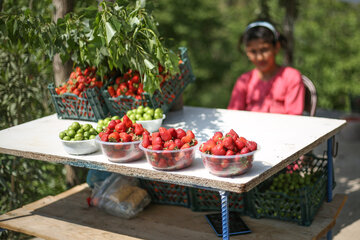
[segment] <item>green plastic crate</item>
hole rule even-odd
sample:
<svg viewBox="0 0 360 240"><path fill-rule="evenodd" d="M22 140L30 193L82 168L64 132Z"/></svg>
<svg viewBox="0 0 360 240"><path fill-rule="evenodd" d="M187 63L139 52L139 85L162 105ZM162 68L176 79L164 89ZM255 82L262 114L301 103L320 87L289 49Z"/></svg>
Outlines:
<svg viewBox="0 0 360 240"><path fill-rule="evenodd" d="M51 95L52 102L55 108L55 110L59 119L69 119L91 121L95 122L101 119L103 119L109 115L109 111L101 94L100 89L96 87L91 89L87 89L84 93L84 97L80 97L76 95L71 93L67 93L60 95L57 94L53 83L47 85Z"/></svg>
<svg viewBox="0 0 360 240"><path fill-rule="evenodd" d="M195 77L193 74L189 58L188 57L186 48L180 48L180 56L183 62L179 67L180 69L180 73L168 80L163 83L161 87L161 91L156 90L152 96L147 93L142 93L142 99L136 99L131 96L121 96L114 98L111 97L107 90L108 86L113 84L115 77L106 85L102 88L101 93L105 100L105 102L112 116L116 115L123 116L129 110L134 109L141 105L150 107L155 108L162 108L163 112L166 113L168 112L189 83L195 81Z"/></svg>
<svg viewBox="0 0 360 240"><path fill-rule="evenodd" d="M221 211L221 199L220 195L218 191L207 190L203 189L191 188L190 192L191 200L190 208L194 211ZM245 198L244 194L235 193L231 191L228 196L228 203L229 211L241 213L245 213Z"/></svg>
<svg viewBox="0 0 360 240"><path fill-rule="evenodd" d="M291 190L291 194L289 193L279 192L271 190L270 187L274 179L278 174L265 181L247 193L246 198L247 204L246 214L252 217L259 218L270 218L288 221L297 222L299 225L310 226L315 216L326 197L327 191L327 158L320 158L313 155L307 155L307 160L303 162L303 166L297 171L301 174L309 173L316 179L315 182L300 189L295 190ZM334 178L333 180L333 188L335 185ZM284 173L286 169L279 173Z"/></svg>
<svg viewBox="0 0 360 240"><path fill-rule="evenodd" d="M190 202L189 191L189 187L157 181L144 179L140 179L140 186L146 190L151 197L152 202L158 204L174 205L181 206L189 207Z"/></svg>

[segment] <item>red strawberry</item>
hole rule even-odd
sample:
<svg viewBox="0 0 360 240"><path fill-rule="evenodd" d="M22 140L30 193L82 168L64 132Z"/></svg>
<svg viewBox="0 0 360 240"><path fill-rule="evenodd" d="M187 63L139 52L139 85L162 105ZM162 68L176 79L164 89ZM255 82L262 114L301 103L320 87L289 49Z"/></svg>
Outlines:
<svg viewBox="0 0 360 240"><path fill-rule="evenodd" d="M168 146L168 150L173 150L178 147L177 146L174 142L173 142Z"/></svg>
<svg viewBox="0 0 360 240"><path fill-rule="evenodd" d="M160 137L160 133L158 132L154 132L151 134L152 138L153 139L154 139L158 137Z"/></svg>
<svg viewBox="0 0 360 240"><path fill-rule="evenodd" d="M132 122L127 115L124 115L123 118L123 120L122 120L125 124L126 128L127 128L131 127L133 123Z"/></svg>
<svg viewBox="0 0 360 240"><path fill-rule="evenodd" d="M182 136L181 141L185 144L186 143L190 143L192 139L191 136L192 135L187 135L183 137Z"/></svg>
<svg viewBox="0 0 360 240"><path fill-rule="evenodd" d="M122 142L130 142L132 139L130 135L125 132L120 132L122 133L119 133L120 138Z"/></svg>
<svg viewBox="0 0 360 240"><path fill-rule="evenodd" d="M105 133L104 133L101 138L101 141L108 142L108 138L109 134Z"/></svg>
<svg viewBox="0 0 360 240"><path fill-rule="evenodd" d="M235 155L235 152L231 150L227 150L225 155L228 156Z"/></svg>
<svg viewBox="0 0 360 240"><path fill-rule="evenodd" d="M152 145L152 150L163 150L163 149L162 145Z"/></svg>
<svg viewBox="0 0 360 240"><path fill-rule="evenodd" d="M183 129L179 128L180 129L176 129L177 137L179 139L180 139L185 136L186 136L186 133Z"/></svg>
<svg viewBox="0 0 360 240"><path fill-rule="evenodd" d="M237 140L236 138L235 144L238 150L239 151L240 151L244 148L246 144L242 141L241 140L239 137Z"/></svg>
<svg viewBox="0 0 360 240"><path fill-rule="evenodd" d="M232 129L226 134L226 136L230 135L233 139L234 141L239 137L237 133Z"/></svg>
<svg viewBox="0 0 360 240"><path fill-rule="evenodd" d="M170 144L174 143L174 141L172 140L168 140L170 141L166 141L164 144L164 148L168 148Z"/></svg>
<svg viewBox="0 0 360 240"><path fill-rule="evenodd" d="M109 134L108 138L109 142L119 142L120 137L118 132L112 132L114 133Z"/></svg>
<svg viewBox="0 0 360 240"><path fill-rule="evenodd" d="M235 150L236 147L233 139L231 136L227 136L229 137L225 137L222 142L225 148L227 148L229 150Z"/></svg>
<svg viewBox="0 0 360 240"><path fill-rule="evenodd" d="M143 134L144 130L143 126L142 125L138 123L134 123L134 133L139 136L141 136Z"/></svg>
<svg viewBox="0 0 360 240"><path fill-rule="evenodd" d="M185 149L190 148L190 147L189 143L185 143L180 149Z"/></svg>
<svg viewBox="0 0 360 240"><path fill-rule="evenodd" d="M167 141L171 140L172 138L171 134L170 133L166 128L162 127L160 127L159 130L160 135L162 139L162 140Z"/></svg>
<svg viewBox="0 0 360 240"><path fill-rule="evenodd" d="M115 127L115 131L119 133L122 132L126 132L126 127L124 122L122 122L118 123Z"/></svg>
<svg viewBox="0 0 360 240"><path fill-rule="evenodd" d="M230 163L231 162L227 159L224 159L222 160L220 165L223 169L228 167Z"/></svg>
<svg viewBox="0 0 360 240"><path fill-rule="evenodd" d="M108 125L108 128L112 130L114 130L116 125L116 124L115 120L111 120Z"/></svg>
<svg viewBox="0 0 360 240"><path fill-rule="evenodd" d="M246 143L246 147L248 147L250 151L253 151L257 150L257 143L253 141L249 141Z"/></svg>
<svg viewBox="0 0 360 240"><path fill-rule="evenodd" d="M143 134L142 146L145 148L147 148L150 144L151 146L150 137L150 136L146 134Z"/></svg>
<svg viewBox="0 0 360 240"><path fill-rule="evenodd" d="M158 166L156 167L163 168L167 168L168 166L166 160L163 158L161 158L158 163Z"/></svg>
<svg viewBox="0 0 360 240"><path fill-rule="evenodd" d="M195 137L194 133L190 130L187 130L186 135L186 136L190 136L191 138L192 139L196 138Z"/></svg>
<svg viewBox="0 0 360 240"><path fill-rule="evenodd" d="M174 142L179 149L181 149L181 147L182 147L184 143L179 139L178 138L174 140Z"/></svg>
<svg viewBox="0 0 360 240"><path fill-rule="evenodd" d="M177 138L177 134L175 128L169 128L168 130L174 140L175 139Z"/></svg>
<svg viewBox="0 0 360 240"><path fill-rule="evenodd" d="M218 142L223 136L222 132L217 132L213 135L212 139L216 142Z"/></svg>
<svg viewBox="0 0 360 240"><path fill-rule="evenodd" d="M237 138L241 141L243 141L245 143L248 141L243 137L242 137Z"/></svg>
<svg viewBox="0 0 360 240"><path fill-rule="evenodd" d="M241 149L240 154L245 154L250 152L250 150L246 147L245 147Z"/></svg>
<svg viewBox="0 0 360 240"><path fill-rule="evenodd" d="M226 150L224 148L222 144L218 144L212 148L211 149L211 153L214 155L224 155L226 154Z"/></svg>
<svg viewBox="0 0 360 240"><path fill-rule="evenodd" d="M161 138L162 137L155 137L157 138L153 138L152 141L152 145L158 145L163 146L163 142Z"/></svg>

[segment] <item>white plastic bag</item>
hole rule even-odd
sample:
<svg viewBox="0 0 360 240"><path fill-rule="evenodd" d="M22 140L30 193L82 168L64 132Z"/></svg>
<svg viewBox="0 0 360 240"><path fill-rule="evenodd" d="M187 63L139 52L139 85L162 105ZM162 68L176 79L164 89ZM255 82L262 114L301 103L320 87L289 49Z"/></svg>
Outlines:
<svg viewBox="0 0 360 240"><path fill-rule="evenodd" d="M135 216L141 211L150 203L151 199L147 192L143 189L137 186L139 185L138 179L124 176L122 175L113 173L107 178L99 185L95 184L92 194L91 201L91 205L98 207L104 210L108 213L116 216L129 219Z"/></svg>

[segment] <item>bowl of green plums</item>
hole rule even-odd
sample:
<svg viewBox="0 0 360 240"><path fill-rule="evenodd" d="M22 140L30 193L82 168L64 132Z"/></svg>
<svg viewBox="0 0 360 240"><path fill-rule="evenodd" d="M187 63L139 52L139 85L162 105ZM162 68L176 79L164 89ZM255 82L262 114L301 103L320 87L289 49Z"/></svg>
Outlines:
<svg viewBox="0 0 360 240"><path fill-rule="evenodd" d="M156 109L146 106L147 107L141 106L139 106L139 107L135 109L130 110L125 114L134 122L139 123L146 129L151 133L158 130L166 116L161 108L154 108Z"/></svg>
<svg viewBox="0 0 360 240"><path fill-rule="evenodd" d="M83 155L92 153L97 151L100 148L94 138L98 135L98 131L90 124L81 124L78 122L73 122L68 128L64 130L59 133L59 137L64 149L68 154L77 155Z"/></svg>

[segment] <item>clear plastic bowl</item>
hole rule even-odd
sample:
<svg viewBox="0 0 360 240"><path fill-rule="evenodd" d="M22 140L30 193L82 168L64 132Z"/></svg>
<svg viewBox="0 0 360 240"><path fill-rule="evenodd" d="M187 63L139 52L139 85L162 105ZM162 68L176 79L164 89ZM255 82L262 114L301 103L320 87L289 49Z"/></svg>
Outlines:
<svg viewBox="0 0 360 240"><path fill-rule="evenodd" d="M86 140L76 141L67 141L63 140L59 139L62 143L64 149L68 154L75 155L84 155L89 154L95 152L99 149L98 145L95 140L95 139Z"/></svg>
<svg viewBox="0 0 360 240"><path fill-rule="evenodd" d="M103 154L105 154L107 157L109 161L119 163L129 162L137 160L143 157L144 153L139 147L141 141L127 142L105 142L100 140L99 136L96 136L95 140L100 146L102 150Z"/></svg>
<svg viewBox="0 0 360 240"><path fill-rule="evenodd" d="M185 168L191 165L195 158L195 152L198 145L196 145L190 148L177 150L151 150L143 147L141 142L140 149L144 151L147 160L151 165L154 169L161 170L177 170Z"/></svg>
<svg viewBox="0 0 360 240"><path fill-rule="evenodd" d="M243 174L249 171L252 167L253 158L256 151L248 153L239 155L223 156L212 155L200 152L203 163L205 167L211 174L222 177L227 177L239 175Z"/></svg>
<svg viewBox="0 0 360 240"><path fill-rule="evenodd" d="M161 127L163 120L167 117L165 116L167 115L163 114L163 118L159 119L149 120L145 120L143 121L137 120L136 123L140 123L143 127L144 128L151 133L157 131Z"/></svg>

